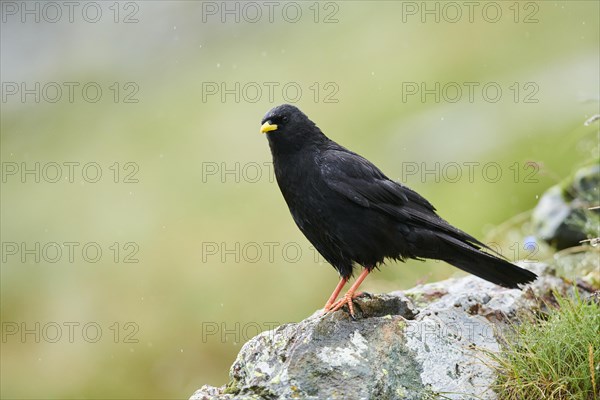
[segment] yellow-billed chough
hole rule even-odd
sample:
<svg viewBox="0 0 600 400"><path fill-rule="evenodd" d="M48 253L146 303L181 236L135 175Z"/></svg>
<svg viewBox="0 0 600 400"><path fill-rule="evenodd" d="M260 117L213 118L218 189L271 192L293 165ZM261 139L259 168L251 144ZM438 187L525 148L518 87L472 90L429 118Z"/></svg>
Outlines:
<svg viewBox="0 0 600 400"><path fill-rule="evenodd" d="M425 258L443 260L463 270L496 284L510 288L533 281L536 275L505 260L482 250L488 247L468 234L454 227L436 214L435 209L427 200L411 189L389 179L371 162L331 140L298 108L288 104L278 106L269 111L262 120L261 132L266 133L273 158L275 175L281 191L297 226L322 256L339 272L341 279L325 306L325 311L335 311L348 303L350 314L354 316L352 300L357 289L370 271L387 258L400 260ZM352 273L355 263L365 268L344 296L336 301L337 297Z"/></svg>

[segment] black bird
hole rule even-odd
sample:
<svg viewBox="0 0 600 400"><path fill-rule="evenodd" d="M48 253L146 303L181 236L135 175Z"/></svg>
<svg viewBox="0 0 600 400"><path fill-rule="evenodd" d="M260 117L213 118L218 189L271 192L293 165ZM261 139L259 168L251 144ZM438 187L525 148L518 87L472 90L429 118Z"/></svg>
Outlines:
<svg viewBox="0 0 600 400"><path fill-rule="evenodd" d="M322 256L339 272L341 280L325 305L325 311L335 311L348 303L350 314L354 316L352 300L358 287L370 272L387 258L399 260L428 258L442 260L479 277L504 287L515 288L536 279L537 275L483 250L488 247L470 235L456 228L437 215L431 203L411 189L390 179L368 160L330 140L308 117L295 106L284 104L271 109L262 120L261 132L266 133L273 158L275 175L281 191L297 226ZM352 273L355 264L365 268L345 295L336 302L337 297Z"/></svg>

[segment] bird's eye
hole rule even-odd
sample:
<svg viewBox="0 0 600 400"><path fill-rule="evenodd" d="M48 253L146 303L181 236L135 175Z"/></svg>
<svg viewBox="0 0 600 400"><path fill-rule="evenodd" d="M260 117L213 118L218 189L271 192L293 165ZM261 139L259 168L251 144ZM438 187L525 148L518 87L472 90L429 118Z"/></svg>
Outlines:
<svg viewBox="0 0 600 400"><path fill-rule="evenodd" d="M285 115L282 119L283 122L287 122L288 121L288 117L286 116Z"/></svg>

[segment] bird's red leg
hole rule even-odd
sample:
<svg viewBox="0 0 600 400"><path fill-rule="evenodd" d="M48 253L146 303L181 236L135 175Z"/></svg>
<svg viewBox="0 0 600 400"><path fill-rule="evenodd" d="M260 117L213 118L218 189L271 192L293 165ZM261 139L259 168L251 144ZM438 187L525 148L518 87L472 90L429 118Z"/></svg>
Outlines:
<svg viewBox="0 0 600 400"><path fill-rule="evenodd" d="M340 309L344 304L348 304L350 314L354 319L354 310L352 300L355 296L355 292L370 272L370 268L365 268L344 296L331 306L330 311L336 311Z"/></svg>
<svg viewBox="0 0 600 400"><path fill-rule="evenodd" d="M337 298L339 294L345 285L348 279L349 278L346 278L342 277L331 295L326 303L324 307L324 312L328 312Z"/></svg>

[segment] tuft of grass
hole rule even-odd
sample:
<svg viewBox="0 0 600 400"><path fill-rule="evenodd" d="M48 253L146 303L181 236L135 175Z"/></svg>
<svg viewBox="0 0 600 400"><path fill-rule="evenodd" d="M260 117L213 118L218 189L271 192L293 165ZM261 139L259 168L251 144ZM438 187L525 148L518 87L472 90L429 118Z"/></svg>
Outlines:
<svg viewBox="0 0 600 400"><path fill-rule="evenodd" d="M600 305L597 299L582 299L578 294L571 298L555 294L556 304L549 307L548 313L536 316L514 327L513 332L505 336L506 343L500 352L489 354L495 364L498 378L494 388L500 400L543 399L552 400L600 400Z"/></svg>

